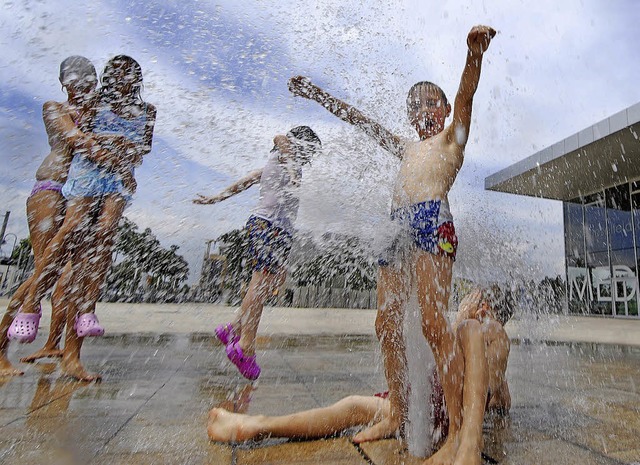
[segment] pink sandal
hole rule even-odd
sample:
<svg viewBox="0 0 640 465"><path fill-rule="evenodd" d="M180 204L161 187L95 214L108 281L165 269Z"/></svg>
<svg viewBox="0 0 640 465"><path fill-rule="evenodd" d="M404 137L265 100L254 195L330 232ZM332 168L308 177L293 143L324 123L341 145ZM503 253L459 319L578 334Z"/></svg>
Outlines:
<svg viewBox="0 0 640 465"><path fill-rule="evenodd" d="M100 324L97 317L94 312L89 312L78 316L75 323L74 328L76 330L78 337L96 337L103 336L105 331L103 327Z"/></svg>
<svg viewBox="0 0 640 465"><path fill-rule="evenodd" d="M22 307L20 307L13 320L8 330L7 335L10 340L14 340L20 343L32 343L36 338L42 313L41 307L39 307L37 313L21 313Z"/></svg>
<svg viewBox="0 0 640 465"><path fill-rule="evenodd" d="M257 363L255 355L248 357L244 355L243 350L239 347L237 343L231 343L226 348L227 357L238 369L244 377L252 381L257 379L260 375L261 369Z"/></svg>
<svg viewBox="0 0 640 465"><path fill-rule="evenodd" d="M221 343L226 346L232 343L236 343L241 338L236 333L231 323L228 323L217 326L214 331L216 336Z"/></svg>

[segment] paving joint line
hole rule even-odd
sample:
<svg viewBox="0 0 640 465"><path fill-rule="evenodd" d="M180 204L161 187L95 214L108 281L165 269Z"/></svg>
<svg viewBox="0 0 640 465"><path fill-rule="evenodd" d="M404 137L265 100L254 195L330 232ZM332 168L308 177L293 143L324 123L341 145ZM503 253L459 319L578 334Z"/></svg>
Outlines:
<svg viewBox="0 0 640 465"><path fill-rule="evenodd" d="M108 445L130 422L140 411L144 406L148 404L153 397L170 382L179 371L184 367L186 362L192 355L188 355L183 361L181 365L175 369L173 373L143 402L121 426L121 427L116 430L93 455L91 459L92 461L96 459L100 454Z"/></svg>

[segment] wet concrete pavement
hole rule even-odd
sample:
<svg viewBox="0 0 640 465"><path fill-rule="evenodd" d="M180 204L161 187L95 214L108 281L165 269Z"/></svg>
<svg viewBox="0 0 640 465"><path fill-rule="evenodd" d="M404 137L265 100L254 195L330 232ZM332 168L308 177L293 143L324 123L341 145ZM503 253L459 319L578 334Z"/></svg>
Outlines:
<svg viewBox="0 0 640 465"><path fill-rule="evenodd" d="M0 463L15 464L271 464L405 464L421 463L403 453L397 440L383 440L357 447L346 436L316 441L294 441L270 440L233 446L208 442L205 425L208 409L222 403L230 408L248 403L247 413L281 414L329 404L349 394L370 394L385 389L377 341L372 334L346 335L336 333L292 335L271 324L275 336L267 336L267 330L261 331L258 352L264 375L252 386L243 381L212 334L180 331L117 332L108 327L110 336L86 342L83 359L89 369L103 373L103 383L79 384L61 377L54 361L22 366L26 372L23 377L0 379ZM508 371L514 405L506 423L485 423L485 463L518 464L640 464L640 347L586 343L516 343L512 347ZM10 347L10 357L13 361L39 347L45 339L45 331L33 345ZM305 318L306 328L315 324L313 318ZM226 318L230 308L212 318ZM301 310L297 317L309 316Z"/></svg>

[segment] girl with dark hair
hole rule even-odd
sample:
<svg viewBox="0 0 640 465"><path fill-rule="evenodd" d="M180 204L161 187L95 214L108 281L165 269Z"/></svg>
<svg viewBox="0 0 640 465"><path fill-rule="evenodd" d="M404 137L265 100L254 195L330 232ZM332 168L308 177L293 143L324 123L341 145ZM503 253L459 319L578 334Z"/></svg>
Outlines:
<svg viewBox="0 0 640 465"><path fill-rule="evenodd" d="M78 379L90 381L100 377L86 372L79 360L83 337L103 335L104 331L94 312L100 289L111 262L111 252L116 229L126 205L135 192L134 167L142 163L142 157L150 152L156 113L155 106L141 101L142 76L139 63L127 56L119 54L108 62L102 75L102 86L96 103L87 120L87 128L100 140L100 146L108 151L106 156L90 157L82 152L75 152L62 193L67 200L67 210L63 224L44 252L44 257L36 266L31 284L12 326L21 332L23 342L31 342L37 333L38 323L32 315L38 313L40 300L57 279L60 267L70 260L72 264L75 284L80 291L67 315L67 335L61 367L65 374Z"/></svg>
<svg viewBox="0 0 640 465"><path fill-rule="evenodd" d="M219 340L225 345L227 356L245 378L253 381L259 377L261 370L256 360L255 351L256 336L265 301L284 281L286 274L285 264L291 248L293 227L297 214L298 206L297 188L300 183L303 165L310 163L312 156L321 149L321 141L307 125L294 128L285 135L277 135L274 139L274 147L264 168L253 172L233 184L219 194L211 197L201 195L193 202L199 204L212 204L217 203L247 189L256 183L260 183L260 200L246 224L253 270L251 280L235 321L216 327L215 332Z"/></svg>

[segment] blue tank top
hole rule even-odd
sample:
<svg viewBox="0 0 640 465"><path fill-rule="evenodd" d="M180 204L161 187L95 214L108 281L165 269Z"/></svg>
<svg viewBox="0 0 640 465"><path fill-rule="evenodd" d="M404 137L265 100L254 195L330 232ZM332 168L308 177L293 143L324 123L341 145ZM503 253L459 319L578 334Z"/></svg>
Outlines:
<svg viewBox="0 0 640 465"><path fill-rule="evenodd" d="M141 115L130 119L123 118L107 108L98 109L93 121L94 126L93 131L96 134L100 134L121 135L130 141L136 144L143 144L144 140L147 118L146 105Z"/></svg>
<svg viewBox="0 0 640 465"><path fill-rule="evenodd" d="M76 152L71 163L66 183L62 191L67 200L76 197L94 197L114 193L119 193L129 199L131 194L126 192L118 175L109 171L83 156L82 152ZM99 108L93 120L94 126L92 133L99 134L121 135L133 143L140 145L144 144L147 116L146 105L141 115L130 119L123 118L107 108ZM121 155L114 152L113 156Z"/></svg>

